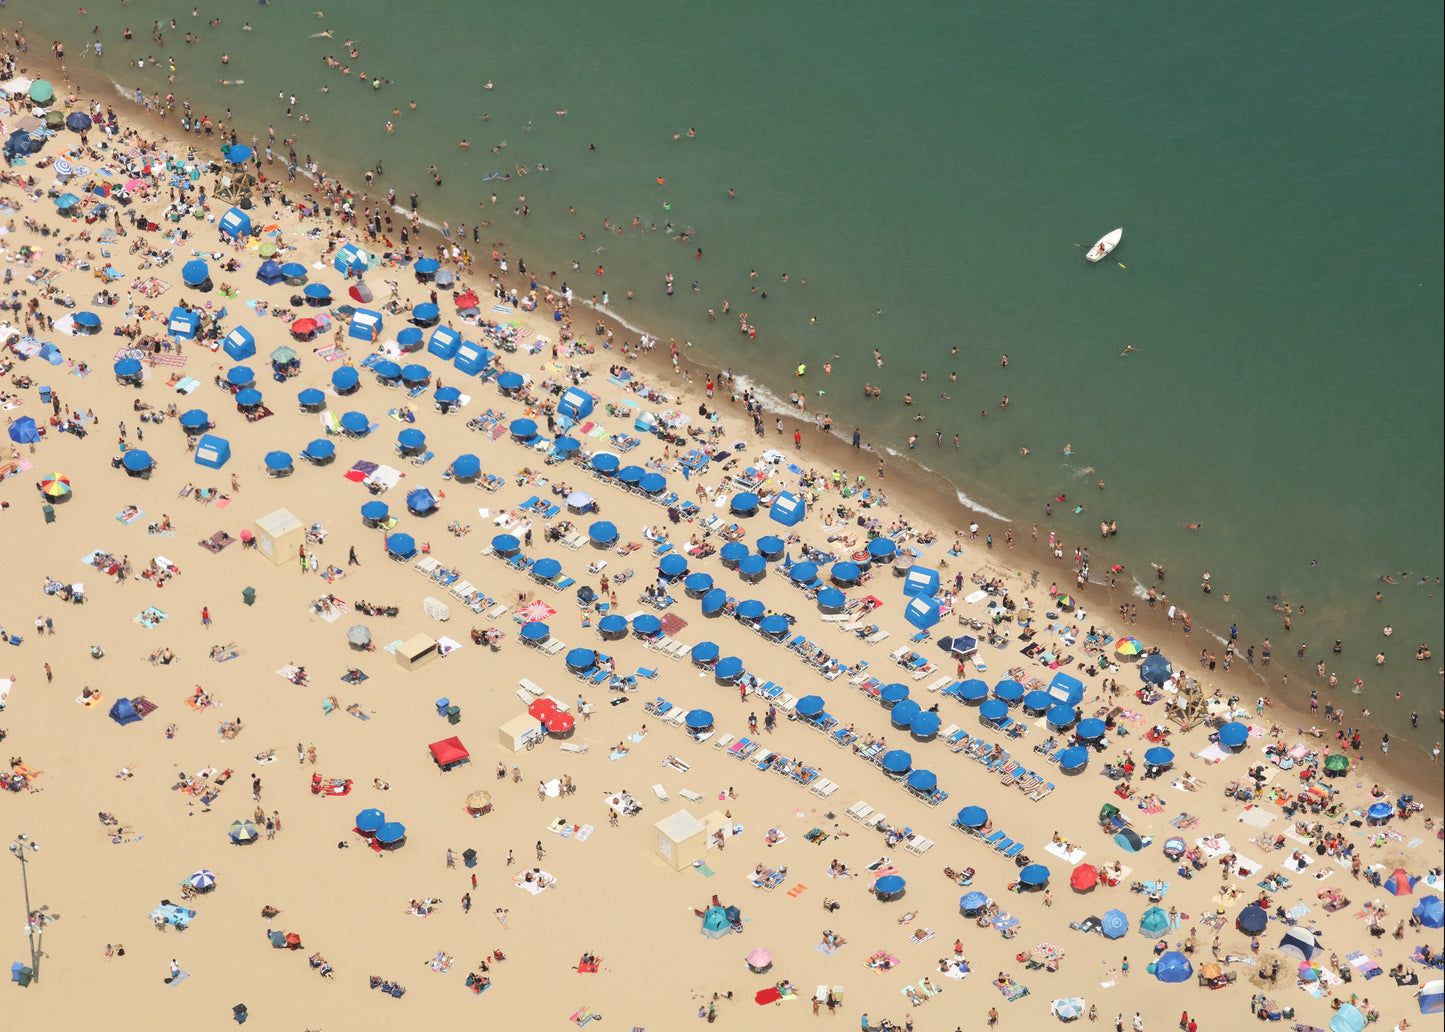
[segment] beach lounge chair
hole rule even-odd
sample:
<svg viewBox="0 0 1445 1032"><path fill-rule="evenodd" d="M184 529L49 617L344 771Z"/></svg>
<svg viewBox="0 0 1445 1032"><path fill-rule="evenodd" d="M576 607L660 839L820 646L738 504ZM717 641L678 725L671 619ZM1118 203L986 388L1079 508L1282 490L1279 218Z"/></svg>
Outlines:
<svg viewBox="0 0 1445 1032"><path fill-rule="evenodd" d="M714 748L719 750L726 749L734 742L734 736L731 734L724 734L717 739L713 744Z"/></svg>
<svg viewBox="0 0 1445 1032"><path fill-rule="evenodd" d="M1002 853L1015 845L1013 840L1006 835L997 842L992 844L991 847L995 853Z"/></svg>
<svg viewBox="0 0 1445 1032"><path fill-rule="evenodd" d="M889 637L889 632L885 630L879 630L864 639L867 644L878 644L885 640Z"/></svg>
<svg viewBox="0 0 1445 1032"><path fill-rule="evenodd" d="M904 848L911 853L921 856L935 845L933 840L920 836L917 836L904 842Z"/></svg>
<svg viewBox="0 0 1445 1032"><path fill-rule="evenodd" d="M655 784L652 788L652 790L657 799L662 802L669 802L669 797L663 786L660 784Z"/></svg>
<svg viewBox="0 0 1445 1032"><path fill-rule="evenodd" d="M880 812L874 812L862 820L863 826L871 830L875 828L886 819L886 815Z"/></svg>
<svg viewBox="0 0 1445 1032"><path fill-rule="evenodd" d="M562 652L568 647L566 643L556 639L550 639L547 643L543 645L541 651L548 656L554 656Z"/></svg>
<svg viewBox="0 0 1445 1032"><path fill-rule="evenodd" d="M873 813L873 808L867 804L863 800L859 800L843 812L846 816L855 821L861 821Z"/></svg>
<svg viewBox="0 0 1445 1032"><path fill-rule="evenodd" d="M1020 842L1016 842L1010 844L1007 848L999 850L1000 855L1005 859L1011 860L1018 856L1024 849L1024 844Z"/></svg>

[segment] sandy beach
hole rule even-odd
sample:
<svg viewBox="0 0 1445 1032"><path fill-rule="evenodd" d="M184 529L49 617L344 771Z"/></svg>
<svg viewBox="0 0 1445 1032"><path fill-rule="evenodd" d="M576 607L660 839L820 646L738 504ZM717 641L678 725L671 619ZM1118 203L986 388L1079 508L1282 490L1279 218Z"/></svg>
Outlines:
<svg viewBox="0 0 1445 1032"><path fill-rule="evenodd" d="M10 831L41 847L23 852L40 978L12 995L9 1011L28 1025L228 1027L238 1004L264 1029L383 1028L424 1006L427 1019L678 1029L691 1019L784 1030L810 1017L929 1029L1047 1027L1053 1001L1078 999L1102 1021L1171 1028L1183 1010L1209 1031L1253 1013L1256 993L1290 1026L1330 1026L1334 998L1377 1012L1383 1027L1427 1025L1413 994L1433 970L1415 954L1443 949L1437 910L1416 928L1410 911L1441 888L1439 778L1409 784L1371 762L1381 752L1297 732L1310 718L1254 707L1255 691L1200 668L1189 641L1156 621L1123 628L1103 601L1061 607L1028 561L968 530L944 497L798 422L756 437L742 404L703 369L675 377L666 350L630 356L576 313L585 349L559 334L573 311L539 284L534 312L494 296L497 288L533 296L528 277L481 254L443 287L333 218L295 217L300 181L248 212L257 236L225 240L216 171L190 178L179 220L168 220L169 176L139 176L128 210L115 199L135 167L205 163L122 111L119 134L60 132L4 182L6 291L23 291L3 333L7 426L28 415L46 432L33 446L16 437L0 492L6 536L2 727L11 769ZM1108 717L1107 743L1073 776L1056 761L1069 735L1012 704L1016 738L962 699L966 679L1046 691L1061 673L1078 677L1077 717ZM806 549L844 560L876 538L939 579L942 617L923 634L906 619L905 578L879 561L829 614L793 578ZM263 419L239 411L221 341L169 338L171 310L184 302L220 331L250 330ZM483 379L396 340L434 290L444 324L498 354ZM375 257L359 278L391 312L373 341L349 336L336 247L353 242ZM514 751L498 734L533 702L532 685L577 717L573 730ZM524 417L545 439L567 389L589 396L574 459L514 439ZM661 552L725 589L728 610L710 617L678 578L655 606ZM335 295L332 306L300 306L301 283L257 281L266 243ZM197 465L176 410L202 409L231 456L219 470ZM716 550L794 534L757 583L746 583ZM0 877L9 961L29 962L20 871ZM681 871L659 854L657 823L683 810L707 824L709 842L680 844ZM667 478L656 497L625 489L589 466L603 452ZM895 683L943 726L929 735L894 726L878 695ZM164 343L143 361L140 389L116 382L126 326ZM354 828L369 807L406 826L400 847L380 850ZM371 366L390 357L429 368L417 393L381 384ZM249 543L281 509L300 522L274 560ZM705 641L757 681L751 694L692 657ZM561 564L546 584L496 554L505 531L525 556ZM748 599L788 619L780 642L730 612ZM1182 952L1193 938L1189 976L1167 983L1148 971L1158 952ZM770 520L767 499L781 490L812 501L795 527ZM1279 944L1312 928L1319 969L1298 987L1300 959ZM1141 665L1157 645L1178 675L1142 697ZM355 410L377 426L364 437L327 432L321 419ZM700 932L712 905L738 908L740 929L714 938ZM577 647L609 655L613 668L579 679L567 666ZM443 772L427 747L456 735L470 762ZM297 341L280 312L334 320L315 340ZM1254 949L1235 917L1261 898L1269 920ZM684 443L665 442L634 427L643 411L671 420ZM448 649L410 669L396 657L419 635ZM462 454L475 454L491 490L445 475ZM1117 908L1128 918L1122 938L1076 927ZM520 635L539 602L553 611L539 649ZM1210 740L1232 718L1250 730L1239 753ZM108 715L118 699L146 699L144 719L123 724ZM985 640L961 663L938 642L965 633ZM148 478L128 476L120 458L138 448L155 460ZM666 639L648 643L630 625L638 613L661 619ZM277 382L269 355L290 345L300 367ZM733 497L751 487L764 497L756 516L734 515ZM182 268L205 261L215 289L186 288ZM715 723L693 735L671 714L702 709ZM423 487L437 499L431 516L408 513L407 497ZM395 524L364 526L360 507L383 501ZM1146 779L1146 750L1168 746L1173 762ZM875 762L895 748L912 754L895 778ZM335 447L329 465L299 457L314 439ZM625 638L602 640L606 614L629 617ZM987 811L977 835L955 825L966 806ZM254 842L233 843L232 822L259 818ZM867 475L871 506L832 469ZM1022 885L1023 859L1047 867L1047 884ZM466 290L492 334L457 315ZM832 723L798 713L806 696L820 696ZM99 315L98 334L70 334L79 311ZM355 368L360 390L338 396L333 374ZM399 433L424 431L418 455L398 455ZM44 341L61 351L59 365L20 353ZM873 880L896 872L907 886L881 899ZM587 540L596 520L615 524L616 544ZM291 475L268 475L267 455L293 455ZM322 390L325 412L299 411L304 389ZM1199 986L1200 969L1217 961L1227 985ZM48 474L62 474L71 490L33 494ZM433 401L443 385L464 396L445 414ZM680 463L695 448L712 457L685 478ZM62 218L53 197L68 190L84 201ZM528 379L521 392L498 388L501 369ZM370 629L371 651L348 643L354 625ZM973 890L988 897L981 916L959 904ZM1086 864L1118 884L1084 888ZM152 920L167 900L186 928ZM592 495L597 511L568 510L577 491ZM761 946L772 963L755 973L744 959ZM397 561L398 535L411 535L417 554ZM469 814L468 796L485 791L491 810ZM1323 777L1333 755L1350 760L1342 777ZM641 808L609 819L624 792ZM1139 930L1152 905L1167 925ZM62 153L74 176L56 184Z"/></svg>

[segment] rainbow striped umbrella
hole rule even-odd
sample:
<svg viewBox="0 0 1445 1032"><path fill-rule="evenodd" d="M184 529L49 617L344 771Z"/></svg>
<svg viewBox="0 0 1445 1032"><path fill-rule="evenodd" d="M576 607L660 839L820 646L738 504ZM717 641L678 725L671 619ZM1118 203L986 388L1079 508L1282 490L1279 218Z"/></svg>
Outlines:
<svg viewBox="0 0 1445 1032"><path fill-rule="evenodd" d="M47 498L60 499L70 497L71 487L68 477L62 474L55 473L44 476L40 482L42 492Z"/></svg>
<svg viewBox="0 0 1445 1032"><path fill-rule="evenodd" d="M1137 656L1145 650L1142 644L1137 638L1131 637L1125 637L1118 640L1115 644L1115 651L1117 655L1128 657Z"/></svg>

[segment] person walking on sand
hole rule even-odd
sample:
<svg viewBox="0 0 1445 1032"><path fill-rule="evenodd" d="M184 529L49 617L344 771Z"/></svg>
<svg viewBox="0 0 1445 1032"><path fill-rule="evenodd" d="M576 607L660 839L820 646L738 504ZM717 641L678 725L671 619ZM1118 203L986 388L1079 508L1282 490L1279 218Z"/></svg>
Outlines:
<svg viewBox="0 0 1445 1032"><path fill-rule="evenodd" d="M541 840L538 840L536 844L536 856L539 863L546 856L546 852L542 844Z"/></svg>
<svg viewBox="0 0 1445 1032"><path fill-rule="evenodd" d="M349 553L348 564L349 566L360 565L354 546L349 546Z"/></svg>
<svg viewBox="0 0 1445 1032"><path fill-rule="evenodd" d="M455 869L455 856L452 849L448 848L445 852L445 863L447 869Z"/></svg>
<svg viewBox="0 0 1445 1032"><path fill-rule="evenodd" d="M201 612L201 621L204 627L210 628L211 623L211 616L207 606L203 606Z"/></svg>

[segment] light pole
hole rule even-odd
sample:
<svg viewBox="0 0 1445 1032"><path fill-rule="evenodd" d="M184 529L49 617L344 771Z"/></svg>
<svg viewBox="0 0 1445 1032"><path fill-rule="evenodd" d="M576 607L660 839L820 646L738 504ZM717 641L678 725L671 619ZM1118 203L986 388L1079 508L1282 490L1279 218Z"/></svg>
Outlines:
<svg viewBox="0 0 1445 1032"><path fill-rule="evenodd" d="M38 981L40 949L37 944L36 929L28 893L28 862L27 851L36 852L40 848L24 833L20 833L8 848L21 864L22 883L26 914L26 921L31 961L32 981Z"/></svg>

